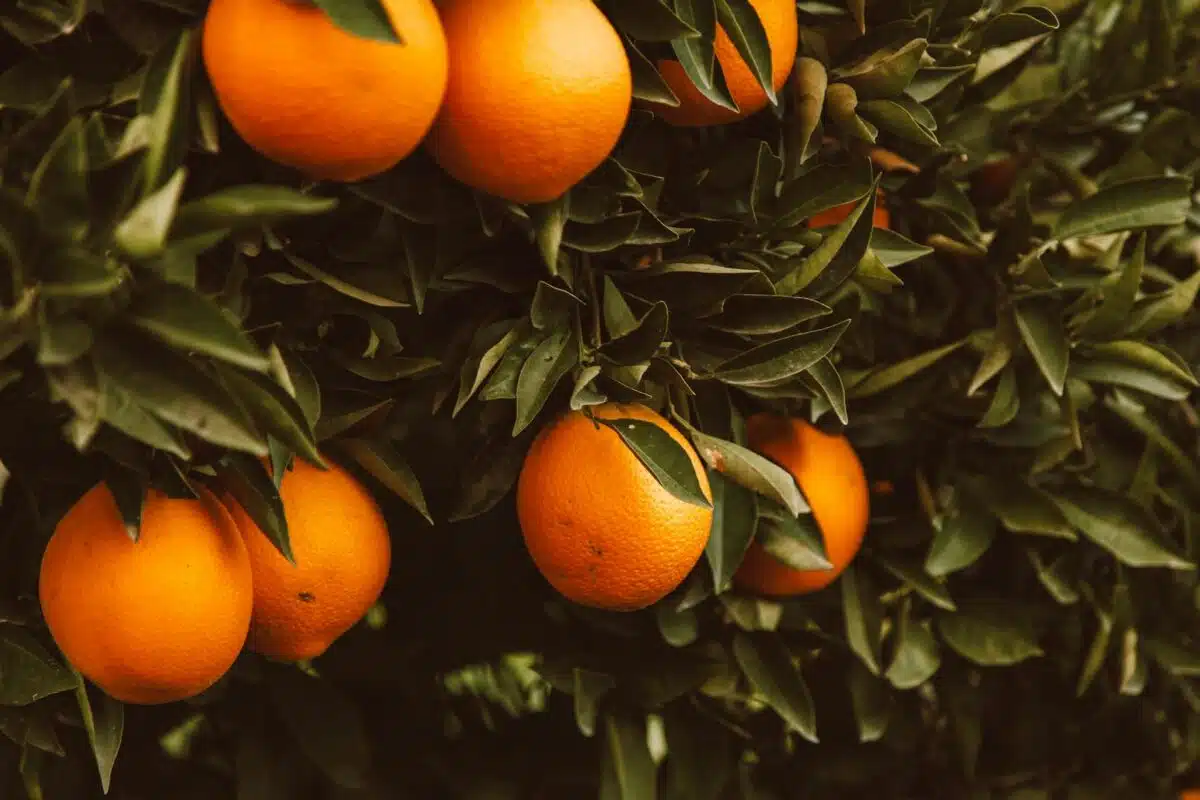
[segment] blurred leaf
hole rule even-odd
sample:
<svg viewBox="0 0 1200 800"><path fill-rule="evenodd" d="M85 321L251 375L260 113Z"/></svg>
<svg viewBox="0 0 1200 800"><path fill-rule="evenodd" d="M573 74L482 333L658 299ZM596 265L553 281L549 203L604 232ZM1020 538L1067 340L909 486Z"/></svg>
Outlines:
<svg viewBox="0 0 1200 800"><path fill-rule="evenodd" d="M609 675L575 667L572 672L574 711L577 725L584 736L591 737L595 732L600 699L616 686L614 679Z"/></svg>
<svg viewBox="0 0 1200 800"><path fill-rule="evenodd" d="M1078 200L1062 212L1053 229L1053 237L1059 241L1086 236L1092 236L1156 226L1178 225L1184 222L1190 205L1191 179L1184 177L1154 177L1127 181L1104 187L1094 195Z"/></svg>
<svg viewBox="0 0 1200 800"><path fill-rule="evenodd" d="M740 632L733 639L733 654L738 664L753 687L789 726L810 742L817 742L816 718L813 701L807 685L782 641L774 634L751 634Z"/></svg>
<svg viewBox="0 0 1200 800"><path fill-rule="evenodd" d="M928 621L914 619L911 614L911 604L905 603L897 628L892 660L884 675L895 688L902 690L911 690L924 684L936 674L941 664L940 649Z"/></svg>
<svg viewBox="0 0 1200 800"><path fill-rule="evenodd" d="M656 770L647 746L646 729L644 717L618 711L610 711L605 717L604 723L605 739L604 762L601 772L601 782L599 796L602 800L652 800L657 796Z"/></svg>
<svg viewBox="0 0 1200 800"><path fill-rule="evenodd" d="M863 570L852 566L846 568L838 579L841 590L846 636L850 647L872 674L878 676L881 671L882 649L882 612L874 588Z"/></svg>
<svg viewBox="0 0 1200 800"><path fill-rule="evenodd" d="M860 662L851 662L849 680L849 690L860 742L866 743L879 741L887 731L892 709L891 698L885 683L862 666Z"/></svg>
<svg viewBox="0 0 1200 800"><path fill-rule="evenodd" d="M1042 655L1042 650L1028 621L1004 608L988 604L962 607L958 612L938 615L938 629L948 645L965 658L982 666L1008 666Z"/></svg>
<svg viewBox="0 0 1200 800"><path fill-rule="evenodd" d="M134 259L148 259L161 253L165 247L168 233L182 192L186 176L186 169L180 166L170 178L159 188L145 196L118 224L113 232L114 241L125 254Z"/></svg>
<svg viewBox="0 0 1200 800"><path fill-rule="evenodd" d="M1135 304L1146 260L1146 236L1144 232L1138 239L1134 254L1122 271L1118 280L1110 284L1101 291L1102 301L1097 308L1085 317L1079 328L1079 335L1086 338L1111 338L1118 334L1122 328L1126 324Z"/></svg>
<svg viewBox="0 0 1200 800"><path fill-rule="evenodd" d="M364 786L370 764L370 745L359 709L327 680L313 678L292 667L281 666L271 671L271 679L265 682L268 694L280 718L302 752L336 785L348 789L358 789Z"/></svg>
<svg viewBox="0 0 1200 800"><path fill-rule="evenodd" d="M1173 569L1194 569L1194 564L1176 552L1175 548L1165 541L1160 524L1128 498L1098 487L1065 486L1055 490L1050 497L1074 527L1087 538L1110 552L1122 562L1135 567L1165 567Z"/></svg>

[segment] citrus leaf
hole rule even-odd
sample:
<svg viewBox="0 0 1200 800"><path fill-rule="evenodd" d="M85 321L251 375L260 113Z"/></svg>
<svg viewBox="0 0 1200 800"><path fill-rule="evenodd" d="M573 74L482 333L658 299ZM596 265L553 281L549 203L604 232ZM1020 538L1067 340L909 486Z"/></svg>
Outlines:
<svg viewBox="0 0 1200 800"><path fill-rule="evenodd" d="M217 368L225 389L230 392L249 413L257 427L315 465L324 466L324 462L317 448L315 433L300 405L284 388L267 376L228 368Z"/></svg>
<svg viewBox="0 0 1200 800"><path fill-rule="evenodd" d="M656 797L656 768L648 748L645 717L621 710L614 710L605 715L604 726L604 750L599 797L603 800L652 800Z"/></svg>
<svg viewBox="0 0 1200 800"><path fill-rule="evenodd" d="M388 44L402 45L404 32L395 29L386 11L382 0L357 0L353 3L342 0L310 0L331 18L334 24L352 35L366 39Z"/></svg>
<svg viewBox="0 0 1200 800"><path fill-rule="evenodd" d="M1087 538L1110 552L1122 562L1135 567L1165 567L1173 569L1194 569L1194 564L1176 552L1174 547L1166 541L1159 523L1129 498L1099 487L1063 486L1048 495L1069 522Z"/></svg>
<svg viewBox="0 0 1200 800"><path fill-rule="evenodd" d="M755 535L756 543L777 560L794 569L805 570L828 570L832 568L820 530L811 514L806 513L797 517L770 503L764 503L760 505L758 526Z"/></svg>
<svg viewBox="0 0 1200 800"><path fill-rule="evenodd" d="M51 695L76 689L78 683L77 676L67 667L54 658L40 643L24 630L12 625L0 625L0 706L25 706Z"/></svg>
<svg viewBox="0 0 1200 800"><path fill-rule="evenodd" d="M850 324L850 320L844 320L832 326L783 337L751 349L719 364L711 376L734 386L759 386L797 375L814 365L829 354Z"/></svg>
<svg viewBox="0 0 1200 800"><path fill-rule="evenodd" d="M705 496L688 453L671 435L654 423L632 418L618 418L608 419L594 418L596 422L615 431L630 450L665 489L675 497L687 503L710 509L711 504Z"/></svg>
<svg viewBox="0 0 1200 800"><path fill-rule="evenodd" d="M344 450L362 467L377 480L421 514L429 523L433 524L420 482L406 460L386 442L378 439L349 439L338 442L339 448Z"/></svg>
<svg viewBox="0 0 1200 800"><path fill-rule="evenodd" d="M766 95L772 106L778 103L773 83L772 58L766 32L756 10L748 0L715 0L718 22Z"/></svg>
<svg viewBox="0 0 1200 800"><path fill-rule="evenodd" d="M268 468L257 459L241 453L226 453L218 464L218 476L224 487L271 543L288 562L295 565L296 561L290 541L288 525L280 492Z"/></svg>
<svg viewBox="0 0 1200 800"><path fill-rule="evenodd" d="M102 790L107 795L110 785L112 773L123 738L124 726L124 705L102 692L97 693L96 703L92 702L91 695L83 678L77 674L77 682L75 692L83 723L98 769Z"/></svg>
<svg viewBox="0 0 1200 800"><path fill-rule="evenodd" d="M917 374L929 368L964 345L966 340L961 340L896 363L875 368L859 380L851 384L847 389L847 398L854 399L868 397L890 389Z"/></svg>
<svg viewBox="0 0 1200 800"><path fill-rule="evenodd" d="M782 504L794 516L808 512L809 508L791 474L775 463L741 445L706 434L689 427L689 432L699 455L709 467L741 485Z"/></svg>
<svg viewBox="0 0 1200 800"><path fill-rule="evenodd" d="M1149 227L1177 225L1184 222L1191 204L1191 178L1175 176L1136 179L1106 186L1091 196L1078 200L1066 208L1055 223L1052 234L1057 241Z"/></svg>
<svg viewBox="0 0 1200 800"><path fill-rule="evenodd" d="M885 674L886 679L897 689L910 690L921 686L935 675L941 664L940 649L928 621L912 619L912 604L905 603L897 628L892 660Z"/></svg>
<svg viewBox="0 0 1200 800"><path fill-rule="evenodd" d="M1070 351L1066 332L1062 322L1060 309L1055 302L1042 298L1035 298L1018 302L1015 307L1015 317L1018 329L1035 362L1056 395L1062 396L1068 369Z"/></svg>
<svg viewBox="0 0 1200 800"><path fill-rule="evenodd" d="M947 644L965 658L981 666L1010 666L1044 654L1031 627L1023 617L1015 615L1007 608L998 608L990 604L973 604L951 614L943 614L938 617L938 630Z"/></svg>
<svg viewBox="0 0 1200 800"><path fill-rule="evenodd" d="M235 326L215 302L193 290L175 283L157 282L142 289L128 311L128 318L131 323L173 347L209 356L247 369L264 372L269 368L269 360L240 329Z"/></svg>
<svg viewBox="0 0 1200 800"><path fill-rule="evenodd" d="M297 216L312 216L326 213L336 207L338 199L312 196L286 187L263 185L242 185L222 189L200 198L185 203L178 208L170 227L169 236L172 240L188 239L207 234L257 226Z"/></svg>
<svg viewBox="0 0 1200 800"><path fill-rule="evenodd" d="M882 611L872 585L863 571L852 565L846 568L839 578L841 590L846 636L851 649L874 676L880 674L882 657Z"/></svg>
<svg viewBox="0 0 1200 800"><path fill-rule="evenodd" d="M709 470L709 478L713 501L713 521L706 547L706 557L712 572L714 589L718 593L724 592L728 587L756 533L758 517L758 501L755 493L730 480L715 470Z"/></svg>
<svg viewBox="0 0 1200 800"><path fill-rule="evenodd" d="M617 684L611 675L575 667L572 671L572 693L575 719L580 732L588 738L594 735L598 716L599 702Z"/></svg>
<svg viewBox="0 0 1200 800"><path fill-rule="evenodd" d="M782 641L774 634L751 634L740 632L734 637L732 649L735 659L752 686L789 726L810 742L817 742L815 707L808 686Z"/></svg>
<svg viewBox="0 0 1200 800"><path fill-rule="evenodd" d="M516 436L530 425L545 405L550 395L578 360L578 348L573 326L568 325L559 328L548 335L535 347L521 366L515 388L516 416L511 435Z"/></svg>
<svg viewBox="0 0 1200 800"><path fill-rule="evenodd" d="M181 166L161 187L146 195L117 225L113 232L114 243L130 258L144 260L161 254L166 244L168 234L186 178L186 169Z"/></svg>

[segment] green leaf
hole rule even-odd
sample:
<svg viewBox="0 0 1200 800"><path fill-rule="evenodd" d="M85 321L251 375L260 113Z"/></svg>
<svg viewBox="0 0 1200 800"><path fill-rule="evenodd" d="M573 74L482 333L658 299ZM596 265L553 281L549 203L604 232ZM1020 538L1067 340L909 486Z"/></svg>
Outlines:
<svg viewBox="0 0 1200 800"><path fill-rule="evenodd" d="M924 565L925 571L934 577L941 577L971 566L989 549L995 537L996 523L995 518L977 502L960 491L955 496L955 501L935 523L935 535Z"/></svg>
<svg viewBox="0 0 1200 800"><path fill-rule="evenodd" d="M290 541L288 525L279 489L272 477L270 470L257 459L242 453L226 453L219 463L218 474L226 491L232 496L271 543L288 562L295 565L296 561Z"/></svg>
<svg viewBox="0 0 1200 800"><path fill-rule="evenodd" d="M1070 350L1058 303L1044 298L1032 298L1018 302L1015 306L1015 317L1018 329L1035 362L1055 394L1061 396L1064 389L1069 363Z"/></svg>
<svg viewBox="0 0 1200 800"><path fill-rule="evenodd" d="M997 383L992 398L986 411L977 424L981 428L1001 428L1013 421L1020 409L1020 397L1015 369L1007 366L1001 373L1000 379Z"/></svg>
<svg viewBox="0 0 1200 800"><path fill-rule="evenodd" d="M846 83L853 87L861 100L895 97L902 94L911 82L922 62L927 46L926 40L919 38L908 41L898 48L877 51L856 63L833 71L831 79Z"/></svg>
<svg viewBox="0 0 1200 800"><path fill-rule="evenodd" d="M570 191L550 203L529 206L528 213L534 226L535 238L544 263L552 276L558 274L558 257L563 238L563 232L570 213Z"/></svg>
<svg viewBox="0 0 1200 800"><path fill-rule="evenodd" d="M846 391L841 376L829 357L825 357L809 368L806 373L820 389L821 393L842 423L846 424L849 419Z"/></svg>
<svg viewBox="0 0 1200 800"><path fill-rule="evenodd" d="M980 603L963 607L956 613L939 615L937 622L940 634L948 645L965 658L981 666L1011 666L1043 654L1031 624L1022 616L1005 607Z"/></svg>
<svg viewBox="0 0 1200 800"><path fill-rule="evenodd" d="M780 503L794 516L808 512L809 508L791 474L770 460L736 443L714 437L691 428L689 432L699 455L712 469L746 488Z"/></svg>
<svg viewBox="0 0 1200 800"><path fill-rule="evenodd" d="M667 334L669 326L669 316L668 307L665 302L659 301L651 306L649 310L627 332L607 342L598 349L597 354L610 364L630 366L646 362L657 353Z"/></svg>
<svg viewBox="0 0 1200 800"><path fill-rule="evenodd" d="M664 430L654 423L631 418L616 418L608 419L594 418L596 422L614 430L626 445L664 488L674 496L687 503L705 508L713 507L705 495L687 451Z"/></svg>
<svg viewBox="0 0 1200 800"><path fill-rule="evenodd" d="M1193 309L1197 294L1200 290L1200 268L1185 280L1177 283L1169 290L1144 298L1136 304L1124 329L1127 334L1143 337L1156 333L1177 322Z"/></svg>
<svg viewBox="0 0 1200 800"><path fill-rule="evenodd" d="M699 633L699 621L696 613L692 608L681 610L673 608L666 604L660 603L655 606L655 617L660 632L666 642L674 647L685 647L692 644L697 640Z"/></svg>
<svg viewBox="0 0 1200 800"><path fill-rule="evenodd" d="M502 320L479 328L474 335L470 350L471 355L464 360L460 369L458 394L452 415L457 416L496 368L510 348L519 338L521 331L517 320Z"/></svg>
<svg viewBox="0 0 1200 800"><path fill-rule="evenodd" d="M926 600L943 610L952 611L956 610L956 605L945 586L925 570L922 566L902 560L880 556L876 559L886 570L910 587Z"/></svg>
<svg viewBox="0 0 1200 800"><path fill-rule="evenodd" d="M101 692L97 693L97 702L93 703L86 683L81 676L76 675L77 681L75 692L85 730L98 768L102 791L107 795L110 785L112 773L123 738L124 726L124 706L118 701Z"/></svg>
<svg viewBox="0 0 1200 800"><path fill-rule="evenodd" d="M1098 605L1093 606L1096 616L1097 626L1078 678L1076 688L1076 697L1082 697L1094 680L1107 658L1110 648L1114 622L1112 614Z"/></svg>
<svg viewBox="0 0 1200 800"><path fill-rule="evenodd" d="M776 295L734 294L723 303L721 313L707 320L709 326L715 329L746 335L770 335L782 333L808 320L833 313L829 306L807 297Z"/></svg>
<svg viewBox="0 0 1200 800"><path fill-rule="evenodd" d="M692 712L685 706L674 705L664 709L663 714L668 756L664 765L663 800L718 800L737 772L739 754L733 738L721 723L702 713Z"/></svg>
<svg viewBox="0 0 1200 800"><path fill-rule="evenodd" d="M728 91L722 72L718 69L713 43L716 31L716 10L714 0L674 0L675 12L679 19L701 35L693 37L678 37L671 40L671 47L687 76L704 97L719 106L734 111L738 110Z"/></svg>
<svg viewBox="0 0 1200 800"><path fill-rule="evenodd" d="M847 398L854 399L868 397L888 390L932 366L964 345L967 340L960 340L897 363L875 368L847 388Z"/></svg>
<svg viewBox="0 0 1200 800"><path fill-rule="evenodd" d="M340 28L355 36L388 44L403 45L403 31L395 29L385 9L385 4L380 0L356 0L350 3L343 0L310 0L317 6Z"/></svg>
<svg viewBox="0 0 1200 800"><path fill-rule="evenodd" d="M594 735L598 716L599 702L617 684L610 675L579 668L572 669L572 691L575 720L580 731L587 738Z"/></svg>
<svg viewBox="0 0 1200 800"><path fill-rule="evenodd" d="M88 165L81 117L74 117L51 144L30 179L25 203L37 210L39 215L47 225L60 228L70 238L81 238L87 229L89 216L87 171Z"/></svg>
<svg viewBox="0 0 1200 800"><path fill-rule="evenodd" d="M663 0L624 0L606 5L606 10L618 29L643 42L668 42L677 38L699 37L699 32L682 20L671 8L671 3Z"/></svg>
<svg viewBox="0 0 1200 800"><path fill-rule="evenodd" d="M170 240L182 240L204 235L254 227L298 216L314 216L327 213L338 205L337 199L312 196L286 187L263 185L242 185L219 190L203 197L188 202L179 207L170 226Z"/></svg>
<svg viewBox="0 0 1200 800"><path fill-rule="evenodd" d="M773 82L772 58L766 32L756 10L748 0L715 0L718 22L753 75L772 105L778 104Z"/></svg>
<svg viewBox="0 0 1200 800"><path fill-rule="evenodd" d="M1190 178L1175 176L1137 179L1109 185L1102 188L1095 194L1076 201L1065 209L1054 225L1052 236L1058 241L1149 227L1178 225L1184 222L1191 204L1190 194L1192 182Z"/></svg>
<svg viewBox="0 0 1200 800"><path fill-rule="evenodd" d="M515 389L516 405L516 418L511 435L516 436L531 424L545 405L550 395L578 360L578 349L573 326L564 326L550 333L535 347L521 366Z"/></svg>
<svg viewBox="0 0 1200 800"><path fill-rule="evenodd" d="M337 786L347 789L364 788L370 763L370 744L359 707L327 680L312 678L295 668L281 665L272 669L270 679L265 681L267 692L280 718L302 752Z"/></svg>
<svg viewBox="0 0 1200 800"><path fill-rule="evenodd" d="M215 444L263 456L267 454L267 448L248 415L216 380L191 360L149 340L110 332L95 343L92 353L97 370L113 381L133 399L159 418Z"/></svg>
<svg viewBox="0 0 1200 800"><path fill-rule="evenodd" d="M283 387L267 376L219 366L218 371L224 388L231 393L248 412L258 428L313 464L323 466L324 462L317 448L315 432L306 414L297 401Z"/></svg>
<svg viewBox="0 0 1200 800"><path fill-rule="evenodd" d="M175 283L155 282L142 288L128 311L128 321L171 346L191 352L209 356L249 370L266 372L270 365L268 358L262 353L246 334L233 324L219 305L207 297L187 287Z"/></svg>
<svg viewBox="0 0 1200 800"><path fill-rule="evenodd" d="M136 260L146 260L162 253L183 188L186 177L185 167L179 167L170 179L158 189L146 195L118 224L113 232L114 243L129 257Z"/></svg>
<svg viewBox="0 0 1200 800"><path fill-rule="evenodd" d="M606 800L655 800L657 787L656 768L647 745L647 734L644 716L618 710L614 710L606 714L604 722L605 742L599 798Z"/></svg>
<svg viewBox="0 0 1200 800"><path fill-rule="evenodd" d="M840 584L846 636L851 649L874 676L880 674L882 657L882 613L878 596L865 572L852 565L846 568L838 580Z"/></svg>
<svg viewBox="0 0 1200 800"><path fill-rule="evenodd" d="M758 527L755 536L755 542L774 558L794 569L805 570L828 570L832 568L820 529L811 514L806 513L799 517L794 516L781 507L771 503L760 503Z"/></svg>
<svg viewBox="0 0 1200 800"><path fill-rule="evenodd" d="M1057 505L1046 492L1032 486L1017 476L997 476L991 479L978 478L969 481L970 491L977 496L1006 529L1014 533L1023 533L1075 540L1076 536L1072 527Z"/></svg>
<svg viewBox="0 0 1200 800"><path fill-rule="evenodd" d="M1102 303L1084 319L1078 330L1080 337L1094 339L1114 338L1128 322L1135 304L1146 260L1146 235L1144 232L1139 238L1133 255L1122 271L1118 280L1110 284L1101 291Z"/></svg>
<svg viewBox="0 0 1200 800"><path fill-rule="evenodd" d="M378 439L349 439L339 441L338 446L347 453L373 477L414 509L431 524L433 523L420 482L406 460L388 442Z"/></svg>
<svg viewBox="0 0 1200 800"><path fill-rule="evenodd" d="M175 174L185 154L189 129L192 70L196 53L194 30L184 28L173 40L169 41L154 55L146 72L138 106L139 115L145 115L148 121L146 130L147 144L143 166L142 197L151 195L166 182L167 177Z"/></svg>
<svg viewBox="0 0 1200 800"><path fill-rule="evenodd" d="M844 320L832 326L783 337L750 349L719 364L711 376L730 385L749 387L766 385L798 375L818 362L829 354L850 324L850 320Z"/></svg>
<svg viewBox="0 0 1200 800"><path fill-rule="evenodd" d="M51 695L75 689L79 683L76 675L52 656L40 643L24 630L12 625L0 625L0 706L26 706Z"/></svg>
<svg viewBox="0 0 1200 800"><path fill-rule="evenodd" d="M935 675L941 664L940 648L928 621L913 619L912 614L912 603L905 603L897 626L892 660L885 673L886 678L896 689L911 690L923 685Z"/></svg>
<svg viewBox="0 0 1200 800"><path fill-rule="evenodd" d="M720 593L727 589L756 533L758 518L758 502L755 493L730 480L715 470L709 470L709 478L713 501L713 522L706 548L706 557L712 571L714 591Z"/></svg>
<svg viewBox="0 0 1200 800"><path fill-rule="evenodd" d="M789 726L810 742L817 742L816 716L813 701L807 685L782 641L776 634L751 634L740 632L734 637L732 649L735 659L752 686Z"/></svg>
<svg viewBox="0 0 1200 800"><path fill-rule="evenodd" d="M872 236L876 194L873 184L847 217L826 233L820 244L794 268L775 283L776 292L781 295L794 295L803 290L808 296L819 297L833 294L852 275L869 247Z"/></svg>
<svg viewBox="0 0 1200 800"><path fill-rule="evenodd" d="M1121 562L1134 567L1165 567L1173 569L1194 569L1194 564L1176 552L1175 548L1166 541L1161 525L1143 509L1127 497L1099 487L1063 486L1049 495L1067 520L1087 538L1111 553Z"/></svg>
<svg viewBox="0 0 1200 800"><path fill-rule="evenodd" d="M852 707L858 731L859 741L863 743L876 742L883 738L889 725L892 708L892 697L884 682L872 674L856 660L850 663L850 670L848 682Z"/></svg>

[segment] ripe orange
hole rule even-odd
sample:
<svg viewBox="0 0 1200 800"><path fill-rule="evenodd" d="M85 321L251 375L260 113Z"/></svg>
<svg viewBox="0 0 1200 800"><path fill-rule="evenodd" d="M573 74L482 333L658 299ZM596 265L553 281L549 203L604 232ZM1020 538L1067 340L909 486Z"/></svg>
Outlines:
<svg viewBox="0 0 1200 800"><path fill-rule="evenodd" d="M537 567L556 590L578 604L612 610L637 610L657 602L681 583L704 552L712 521L712 510L680 500L663 487L614 430L577 411L566 414L540 431L524 461L517 486L517 509L524 540ZM590 409L600 419L632 418L657 425L686 450L704 495L712 499L706 473L692 446L666 419L643 405L607 403Z"/></svg>
<svg viewBox="0 0 1200 800"><path fill-rule="evenodd" d="M679 62L671 59L660 60L657 66L663 78L681 103L677 107L657 106L657 113L671 125L692 127L723 124L746 118L764 108L769 102L766 94L722 27L718 25L714 45L716 55L731 95L739 110L735 112L712 103L697 90ZM782 89L794 65L798 47L799 31L795 0L750 0L765 29L771 52L772 84L776 93Z"/></svg>
<svg viewBox="0 0 1200 800"><path fill-rule="evenodd" d="M474 188L514 202L535 204L556 199L594 170L612 151L626 123L632 100L632 77L624 46L618 34L592 0L446 0L439 4L450 53L449 82L443 105L430 136L429 148L436 161L456 179Z"/></svg>
<svg viewBox="0 0 1200 800"><path fill-rule="evenodd" d="M42 558L39 585L41 608L51 634L67 659L83 674L112 697L130 704L159 704L195 696L214 684L233 664L246 640L252 608L252 573L246 549L228 512L208 493L197 499L171 499L153 490L145 495L138 543L129 539L111 490L102 482L83 495L59 522Z"/></svg>
<svg viewBox="0 0 1200 800"><path fill-rule="evenodd" d="M448 62L445 38L432 0L384 0L383 6L404 44L368 40L339 29L316 5L292 0L212 0L204 22L202 48L204 61L219 105L239 135L264 156L322 179L353 181L384 171L408 155L421 142L437 113L446 86Z"/></svg>
<svg viewBox="0 0 1200 800"><path fill-rule="evenodd" d="M857 204L857 200L825 210L809 218L807 227L815 229L834 226L845 220L852 212ZM872 220L873 227L879 228L890 229L890 213L886 206L882 189L877 194L876 203Z"/></svg>
<svg viewBox="0 0 1200 800"><path fill-rule="evenodd" d="M803 421L759 413L747 421L748 442L753 449L774 461L793 475L807 500L822 534L831 568L827 570L796 570L777 560L755 543L751 545L733 581L739 588L763 595L788 596L813 592L828 586L843 572L859 551L867 527L869 512L869 489L861 463L851 445L843 436L829 435Z"/></svg>
<svg viewBox="0 0 1200 800"><path fill-rule="evenodd" d="M238 503L226 500L245 541L254 575L254 607L248 646L253 651L276 659L293 661L317 657L364 616L381 594L390 569L391 546L386 523L372 496L351 474L334 464L326 471L298 459L282 479L280 490L295 566L286 560Z"/></svg>

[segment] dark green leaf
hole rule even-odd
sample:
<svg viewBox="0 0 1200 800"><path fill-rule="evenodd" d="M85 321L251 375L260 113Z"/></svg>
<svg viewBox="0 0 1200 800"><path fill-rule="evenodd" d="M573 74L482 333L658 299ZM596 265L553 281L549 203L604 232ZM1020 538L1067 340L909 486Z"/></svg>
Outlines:
<svg viewBox="0 0 1200 800"><path fill-rule="evenodd" d="M11 625L0 625L0 706L25 706L51 695L75 689L78 684L77 676L48 652L26 631Z"/></svg>
<svg viewBox="0 0 1200 800"><path fill-rule="evenodd" d="M265 682L268 693L280 718L300 749L334 784L347 789L358 789L364 786L370 764L370 745L359 708L328 681L309 677L297 669L280 665L271 671L271 679Z"/></svg>
<svg viewBox="0 0 1200 800"><path fill-rule="evenodd" d="M829 354L850 324L848 319L831 326L783 337L751 349L720 364L713 372L713 377L731 385L742 386L761 386L797 375L815 364Z"/></svg>
<svg viewBox="0 0 1200 800"><path fill-rule="evenodd" d="M601 772L601 783L599 797L603 800L653 800L657 795L656 767L648 750L645 717L622 711L614 710L605 715L604 726L604 761Z"/></svg>
<svg viewBox="0 0 1200 800"><path fill-rule="evenodd" d="M1060 241L1083 236L1091 236L1155 226L1177 225L1183 223L1190 207L1191 178L1177 176L1138 179L1114 184L1101 188L1097 193L1077 201L1063 211L1052 229L1054 238Z"/></svg>
<svg viewBox="0 0 1200 800"><path fill-rule="evenodd" d="M1160 524L1129 498L1099 487L1072 486L1058 488L1050 496L1067 520L1087 538L1110 552L1122 562L1135 567L1165 567L1173 569L1194 569L1192 562L1177 553L1175 547L1167 543Z"/></svg>
<svg viewBox="0 0 1200 800"><path fill-rule="evenodd" d="M860 659L873 675L880 675L882 655L882 614L878 596L863 570L850 565L839 578L841 590L846 636L851 649Z"/></svg>
<svg viewBox="0 0 1200 800"><path fill-rule="evenodd" d="M566 326L553 331L535 347L521 366L515 389L516 405L516 418L512 431L514 437L530 425L545 405L550 395L578 360L578 347L572 327Z"/></svg>
<svg viewBox="0 0 1200 800"><path fill-rule="evenodd" d="M373 477L416 510L431 524L433 523L420 482L406 460L385 441L378 439L349 439L340 441L337 446L349 453L351 457Z"/></svg>
<svg viewBox="0 0 1200 800"><path fill-rule="evenodd" d="M733 654L738 664L757 693L795 730L812 743L817 741L816 717L812 698L807 685L783 642L774 634L754 635L740 632L733 639Z"/></svg>
<svg viewBox="0 0 1200 800"><path fill-rule="evenodd" d="M404 31L395 29L385 9L385 3L380 0L358 0L348 3L343 0L311 0L340 28L356 36L391 45L403 45Z"/></svg>
<svg viewBox="0 0 1200 800"><path fill-rule="evenodd" d="M965 658L982 666L1009 666L1044 654L1027 619L1009 609L989 604L974 604L951 614L943 614L938 617L938 629L948 645Z"/></svg>
<svg viewBox="0 0 1200 800"><path fill-rule="evenodd" d="M287 520L279 490L269 470L258 459L239 453L228 453L221 460L218 473L225 488L272 544L287 561L294 565L296 560L291 546Z"/></svg>
<svg viewBox="0 0 1200 800"><path fill-rule="evenodd" d="M706 548L706 556L712 572L715 591L719 594L727 589L749 546L755 535L758 518L758 502L755 494L742 486L733 482L714 470L709 470L709 477L713 500L713 522Z"/></svg>
<svg viewBox="0 0 1200 800"><path fill-rule="evenodd" d="M687 503L708 509L712 505L706 497L687 451L664 430L656 424L632 418L621 418L605 419L595 418L596 422L615 431L643 465L653 474L657 481L675 497Z"/></svg>
<svg viewBox="0 0 1200 800"><path fill-rule="evenodd" d="M1062 321L1061 310L1055 302L1042 298L1034 298L1018 302L1015 307L1015 317L1019 331L1034 360L1055 394L1062 396L1068 369L1070 350L1067 335Z"/></svg>
<svg viewBox="0 0 1200 800"><path fill-rule="evenodd" d="M92 695L82 677L77 675L75 693L86 733L96 762L103 792L107 795L110 785L112 773L123 738L124 726L124 705L101 692L95 693L96 702L92 702Z"/></svg>
<svg viewBox="0 0 1200 800"><path fill-rule="evenodd" d="M263 372L269 368L269 360L241 330L232 322L219 305L207 297L187 287L174 283L158 282L142 288L128 312L129 321L169 345L193 353L211 356L243 368Z"/></svg>
<svg viewBox="0 0 1200 800"><path fill-rule="evenodd" d="M692 428L690 434L700 456L710 468L743 486L780 503L794 516L808 512L809 508L791 474L770 460L736 443L710 436Z"/></svg>

